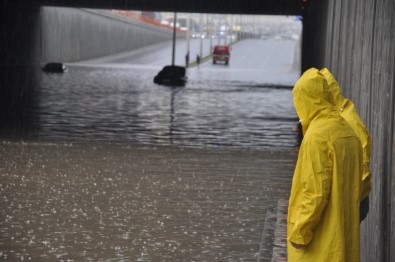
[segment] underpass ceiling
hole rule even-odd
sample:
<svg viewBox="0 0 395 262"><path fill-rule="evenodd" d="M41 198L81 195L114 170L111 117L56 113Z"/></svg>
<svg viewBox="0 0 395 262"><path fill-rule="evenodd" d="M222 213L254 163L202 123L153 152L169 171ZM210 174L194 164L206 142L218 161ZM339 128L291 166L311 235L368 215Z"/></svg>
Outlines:
<svg viewBox="0 0 395 262"><path fill-rule="evenodd" d="M5 0L13 3L17 2L28 5L49 6L76 7L84 8L107 9L139 10L160 11L174 12L205 13L240 14L252 14L275 15L301 15L303 6L308 0Z"/></svg>

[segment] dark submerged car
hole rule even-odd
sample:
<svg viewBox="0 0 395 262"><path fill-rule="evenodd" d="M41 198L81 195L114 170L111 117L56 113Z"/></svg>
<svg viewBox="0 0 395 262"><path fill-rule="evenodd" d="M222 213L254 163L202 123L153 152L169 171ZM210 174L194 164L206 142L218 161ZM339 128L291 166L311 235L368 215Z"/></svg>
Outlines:
<svg viewBox="0 0 395 262"><path fill-rule="evenodd" d="M154 78L154 83L162 85L173 86L183 86L185 83L187 79L186 75L186 71L185 67L172 65L168 65L170 66L165 66Z"/></svg>
<svg viewBox="0 0 395 262"><path fill-rule="evenodd" d="M66 71L67 71L67 67L62 63L58 63L50 62L52 63L48 63L41 69L45 72L54 73L62 73Z"/></svg>

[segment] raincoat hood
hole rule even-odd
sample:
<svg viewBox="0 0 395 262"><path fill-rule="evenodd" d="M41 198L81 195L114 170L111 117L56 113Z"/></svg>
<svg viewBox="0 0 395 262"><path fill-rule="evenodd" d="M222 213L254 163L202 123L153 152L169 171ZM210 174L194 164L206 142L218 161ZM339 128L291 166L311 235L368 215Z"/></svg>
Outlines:
<svg viewBox="0 0 395 262"><path fill-rule="evenodd" d="M295 109L298 116L302 124L303 134L306 132L312 120L320 114L323 109L333 108L333 98L329 90L328 83L324 76L319 70L315 68L311 68L304 73L299 79L296 83L293 89L293 96Z"/></svg>
<svg viewBox="0 0 395 262"><path fill-rule="evenodd" d="M338 110L343 111L344 107L345 107L348 100L341 95L341 92L340 87L337 81L331 73L327 68L320 69L320 73L326 78L328 85L329 91L332 97L331 101L328 102L333 102L333 106L334 104Z"/></svg>

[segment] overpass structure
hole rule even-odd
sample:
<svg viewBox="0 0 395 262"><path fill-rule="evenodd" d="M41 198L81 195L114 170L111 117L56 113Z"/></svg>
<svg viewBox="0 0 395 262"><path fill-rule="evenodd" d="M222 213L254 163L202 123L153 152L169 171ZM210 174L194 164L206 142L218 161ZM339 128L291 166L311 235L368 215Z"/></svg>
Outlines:
<svg viewBox="0 0 395 262"><path fill-rule="evenodd" d="M336 76L342 88L344 96L353 100L361 116L371 133L372 150L371 165L373 184L370 196L370 212L367 219L361 226L361 261L395 261L395 221L395 112L395 15L395 2L391 0L346 0L342 1L330 0L317 1L313 0L209 0L182 1L178 0L141 0L137 1L123 0L2 0L0 43L0 51L2 68L6 68L15 61L22 61L34 64L38 63L30 47L37 37L32 29L37 25L37 17L42 6L54 6L117 9L130 9L145 10L212 13L243 14L303 15L302 66L303 70L313 67L321 68L326 66ZM2 91L10 87L2 80ZM18 37L24 40L22 44Z"/></svg>
<svg viewBox="0 0 395 262"><path fill-rule="evenodd" d="M222 0L216 0L210 1L206 0L192 1L166 0L159 1L151 0L139 0L135 1L129 0L99 0L95 1L75 0L31 0L18 0L9 2L18 2L24 4L31 4L39 6L57 6L66 7L115 9L132 10L141 10L179 12L208 13L237 14L260 14L283 15L300 15L304 5L308 1L298 0L234 0L230 1Z"/></svg>

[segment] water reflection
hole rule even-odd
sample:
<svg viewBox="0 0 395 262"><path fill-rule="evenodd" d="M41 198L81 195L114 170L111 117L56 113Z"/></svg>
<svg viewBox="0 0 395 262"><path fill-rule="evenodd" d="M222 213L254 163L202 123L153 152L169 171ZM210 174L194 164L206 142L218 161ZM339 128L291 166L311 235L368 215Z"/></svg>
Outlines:
<svg viewBox="0 0 395 262"><path fill-rule="evenodd" d="M268 147L295 147L296 135L294 129L296 118L292 103L291 90L283 88L242 85L233 82L219 81L205 82L191 79L184 88L174 88L156 85L151 81L157 72L156 68L133 69L127 68L103 68L71 67L66 74L43 74L39 90L40 102L33 110L39 117L37 138L41 140L81 140L126 141L147 144L175 144L185 146L203 147L212 146L267 148Z"/></svg>

